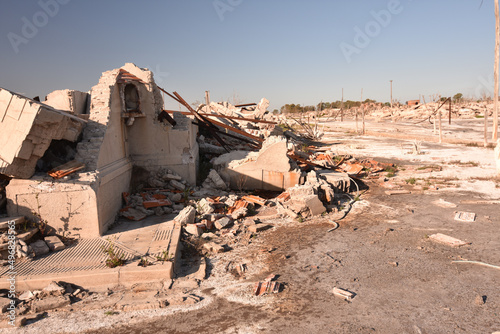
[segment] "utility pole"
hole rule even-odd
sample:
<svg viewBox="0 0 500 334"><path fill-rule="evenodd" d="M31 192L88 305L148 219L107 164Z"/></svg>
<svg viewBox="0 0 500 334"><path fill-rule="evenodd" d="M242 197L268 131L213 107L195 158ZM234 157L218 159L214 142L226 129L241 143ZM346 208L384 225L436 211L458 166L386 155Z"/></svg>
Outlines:
<svg viewBox="0 0 500 334"><path fill-rule="evenodd" d="M206 113L210 113L210 95L209 91L205 91L205 99L206 109Z"/></svg>
<svg viewBox="0 0 500 334"><path fill-rule="evenodd" d="M344 90L342 87L342 93L341 108L341 122L343 122L343 111L344 113L343 109L344 105L343 107L344 92Z"/></svg>
<svg viewBox="0 0 500 334"><path fill-rule="evenodd" d="M500 45L500 27L499 4L499 0L495 0L495 16L496 20L495 41L495 49L494 72L494 102L493 123L492 140L495 141L498 139L498 103L499 91L498 93L499 87L499 73Z"/></svg>
<svg viewBox="0 0 500 334"><path fill-rule="evenodd" d="M363 104L363 87L361 90L361 102L360 106L362 113L362 133L364 136L365 132L365 110Z"/></svg>
<svg viewBox="0 0 500 334"><path fill-rule="evenodd" d="M393 104L392 89L392 84L393 80L390 80L390 97L391 101L390 99L391 108L392 110Z"/></svg>

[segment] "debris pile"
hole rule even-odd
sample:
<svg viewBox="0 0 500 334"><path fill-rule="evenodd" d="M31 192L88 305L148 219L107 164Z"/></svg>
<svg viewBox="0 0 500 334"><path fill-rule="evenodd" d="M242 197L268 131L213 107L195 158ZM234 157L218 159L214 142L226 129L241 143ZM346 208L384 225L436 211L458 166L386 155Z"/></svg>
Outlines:
<svg viewBox="0 0 500 334"><path fill-rule="evenodd" d="M58 236L54 235L47 236L42 234L43 224L39 225L39 227L34 223L24 217L18 217L10 218L0 218L0 255L3 262L7 264L11 254L9 246L12 244L12 236L15 236L15 257L19 259L36 257L44 255L50 252L56 252L65 248L65 245Z"/></svg>

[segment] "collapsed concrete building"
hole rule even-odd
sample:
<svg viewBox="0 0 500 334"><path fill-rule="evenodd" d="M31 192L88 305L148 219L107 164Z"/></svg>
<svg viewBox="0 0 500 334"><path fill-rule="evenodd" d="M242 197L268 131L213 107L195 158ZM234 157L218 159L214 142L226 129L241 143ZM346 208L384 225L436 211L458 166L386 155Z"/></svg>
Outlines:
<svg viewBox="0 0 500 334"><path fill-rule="evenodd" d="M197 128L189 118L179 113L174 113L175 127L158 117L164 107L161 92L155 84L152 72L127 62L123 67L103 73L98 83L88 93L69 90L55 91L47 96L47 100L42 103L0 88L0 173L12 178L6 188L7 204L7 213L11 216L43 217L49 228L59 234L83 237L93 237L102 235L114 221L122 204L122 193L129 191L135 176L144 171L153 173L165 167L175 172L190 184L195 185L198 161ZM45 172L55 167L54 160L59 166L69 162L71 166L81 170L59 179L49 178Z"/></svg>

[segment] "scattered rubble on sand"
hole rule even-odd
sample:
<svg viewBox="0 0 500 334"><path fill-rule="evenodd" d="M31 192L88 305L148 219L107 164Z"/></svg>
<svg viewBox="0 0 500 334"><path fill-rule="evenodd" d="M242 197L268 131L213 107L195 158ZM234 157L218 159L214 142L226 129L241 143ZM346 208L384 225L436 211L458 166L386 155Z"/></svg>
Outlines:
<svg viewBox="0 0 500 334"><path fill-rule="evenodd" d="M99 83L88 93L73 91L57 91L50 94L46 103L41 103L2 89L0 93L0 102L9 105L9 114L27 114L8 121L15 124L24 122L30 126L28 134L15 136L17 150L0 149L0 209L5 210L7 199L19 196L24 202L10 200L7 212L18 212L20 216L1 218L0 223L0 248L3 264L8 265L8 229L14 226L17 234L16 259L35 260L61 250L71 244L73 238L102 235L115 221L116 214L134 223L152 216L175 214L174 220L182 226L184 244L198 249L198 254L209 257L219 253L229 252L238 245L247 245L257 236L275 228L272 219L304 221L327 215L330 220L339 221L347 215L351 206L361 195L363 177L387 182L397 169L394 165L335 153L333 146L316 141L323 136L321 130L298 120L303 133L281 124L284 116L267 113L269 101L263 97L259 103L239 105L210 102L193 109L177 92L169 93L156 85L150 71L126 63L124 67L103 73ZM53 282L43 290L19 292L16 297L19 315L34 314L67 307L87 309L95 299L110 307L110 312L165 307L169 305L199 303L203 298L193 294L171 295L171 285L180 288L197 284L206 274L201 268L196 280L170 282L168 286L133 286L134 299L116 299L117 291L101 294L93 293L69 283ZM287 286L271 274L266 280L255 282L254 296L281 292ZM162 91L188 110L183 112L163 110ZM129 89L138 90L144 100L140 110L131 107L127 98ZM244 263L232 268L237 277L244 277L247 268ZM335 294L349 300L354 296L340 288ZM65 200L69 200L67 217L60 208ZM69 191L78 194L70 198L65 197ZM150 265L146 258L140 261L145 266ZM118 88L117 94L112 94L111 87ZM0 123L2 130L11 125ZM70 212L72 206L81 210ZM34 109L39 116L31 117Z"/></svg>

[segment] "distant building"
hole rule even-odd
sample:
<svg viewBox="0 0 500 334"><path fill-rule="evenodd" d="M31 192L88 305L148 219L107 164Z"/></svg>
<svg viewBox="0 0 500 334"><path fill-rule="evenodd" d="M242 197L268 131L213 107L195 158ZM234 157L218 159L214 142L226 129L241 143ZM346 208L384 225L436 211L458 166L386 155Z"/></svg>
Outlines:
<svg viewBox="0 0 500 334"><path fill-rule="evenodd" d="M407 105L410 106L416 106L420 104L420 100L409 100L408 102L407 100Z"/></svg>

